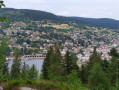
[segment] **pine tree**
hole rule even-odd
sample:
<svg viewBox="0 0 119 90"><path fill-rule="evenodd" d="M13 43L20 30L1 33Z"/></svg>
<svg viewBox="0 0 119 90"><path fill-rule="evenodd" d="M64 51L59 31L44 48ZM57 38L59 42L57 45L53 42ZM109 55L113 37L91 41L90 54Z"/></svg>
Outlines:
<svg viewBox="0 0 119 90"><path fill-rule="evenodd" d="M118 68L119 70L119 61L116 57L112 57L111 60L111 62L109 66L108 73L110 80L113 86L116 82L117 76L119 77L118 73L119 75L118 71L119 73Z"/></svg>
<svg viewBox="0 0 119 90"><path fill-rule="evenodd" d="M53 52L54 52L52 47L51 46L47 53L46 58L44 60L42 68L43 78L48 80L49 79L48 75L48 71L50 67L50 62L51 64L50 60L50 56L51 57Z"/></svg>
<svg viewBox="0 0 119 90"><path fill-rule="evenodd" d="M28 74L28 78L31 79L37 79L38 77L38 72L34 64L33 65L31 68L30 70L29 68Z"/></svg>
<svg viewBox="0 0 119 90"><path fill-rule="evenodd" d="M102 61L100 55L97 53L96 48L95 46L94 49L93 53L90 57L89 59L89 63L92 65L96 62L101 63Z"/></svg>
<svg viewBox="0 0 119 90"><path fill-rule="evenodd" d="M87 84L88 82L88 77L90 74L90 72L89 72L93 66L95 62L96 63L97 63L101 65L102 64L102 60L100 55L97 53L96 48L95 46L92 54L89 59L89 63L88 61L87 66L85 66L85 71L86 69L85 74L85 80Z"/></svg>
<svg viewBox="0 0 119 90"><path fill-rule="evenodd" d="M5 74L8 75L9 73L8 63L6 62L4 62L2 66L2 74L5 75Z"/></svg>
<svg viewBox="0 0 119 90"><path fill-rule="evenodd" d="M65 67L66 71L65 69L66 73L66 74L70 74L73 68L73 64L72 66L73 62L71 59L70 53L67 51L65 57L65 64L64 62Z"/></svg>
<svg viewBox="0 0 119 90"><path fill-rule="evenodd" d="M62 57L58 46L56 45L55 44L54 51L54 56L53 54L50 58L51 63L51 67L52 73L54 73L53 77L54 75L54 77L57 76L55 77L63 75L64 71L63 67L61 63L62 63Z"/></svg>
<svg viewBox="0 0 119 90"><path fill-rule="evenodd" d="M2 65L2 76L4 80L9 80L10 78L9 70L8 65L9 64L5 61Z"/></svg>
<svg viewBox="0 0 119 90"><path fill-rule="evenodd" d="M91 90L109 90L109 84L110 86L109 80L106 76L102 69L101 65L97 63L94 63L93 67L91 68L89 77L88 78L89 83L90 87Z"/></svg>
<svg viewBox="0 0 119 90"><path fill-rule="evenodd" d="M15 79L16 78L20 78L21 72L21 60L19 56L19 53L17 51L14 61L13 59L13 63L11 69L11 77Z"/></svg>
<svg viewBox="0 0 119 90"><path fill-rule="evenodd" d="M109 54L111 56L113 56L117 58L119 57L119 53L118 53L116 48L113 47L110 51Z"/></svg>
<svg viewBox="0 0 119 90"><path fill-rule="evenodd" d="M118 81L119 73L119 62L118 57L119 59L119 54L116 49L116 48L113 47L110 51L109 53L112 58L111 58L108 71L108 75L110 79L112 85L113 85L117 82L115 81Z"/></svg>
<svg viewBox="0 0 119 90"><path fill-rule="evenodd" d="M24 61L22 68L22 73L21 71L22 75L21 76L23 77L21 78L28 79L28 75L29 67Z"/></svg>
<svg viewBox="0 0 119 90"><path fill-rule="evenodd" d="M77 62L69 52L68 50L65 55L64 64L65 71L66 75L71 73L73 71L71 70L76 70L77 71L78 70L79 72L79 66L78 68Z"/></svg>
<svg viewBox="0 0 119 90"><path fill-rule="evenodd" d="M90 56L89 61L87 65L88 67L88 72L93 66L95 62L96 64L96 62L100 64L102 63L101 56L97 53L96 48L95 46L94 49L94 50L92 55Z"/></svg>
<svg viewBox="0 0 119 90"><path fill-rule="evenodd" d="M56 43L53 49L51 46L50 49L47 54L43 64L43 69L42 70L44 80L45 79L47 79L50 80L48 79L52 80L56 80L56 78L63 75L64 74L64 70L62 64L62 60L63 60L58 46L57 45Z"/></svg>
<svg viewBox="0 0 119 90"><path fill-rule="evenodd" d="M110 63L109 62L105 57L104 61L103 59L101 65L104 72L107 73L109 66Z"/></svg>
<svg viewBox="0 0 119 90"><path fill-rule="evenodd" d="M81 67L80 73L79 73L82 83L86 83L86 74L85 76L86 72L85 67L83 64Z"/></svg>
<svg viewBox="0 0 119 90"><path fill-rule="evenodd" d="M2 79L3 76L4 76L5 72L6 74L8 73L8 67L7 67L6 58L4 54L4 52L6 50L7 44L6 42L7 41L6 38L3 37L3 38L0 39L1 43L0 43L0 77ZM4 71L4 69L7 69L6 71ZM6 72L7 72L7 73Z"/></svg>

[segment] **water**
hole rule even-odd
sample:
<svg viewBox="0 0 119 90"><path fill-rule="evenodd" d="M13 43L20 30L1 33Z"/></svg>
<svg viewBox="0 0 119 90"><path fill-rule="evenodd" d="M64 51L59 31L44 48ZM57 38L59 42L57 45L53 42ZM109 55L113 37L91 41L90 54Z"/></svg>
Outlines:
<svg viewBox="0 0 119 90"><path fill-rule="evenodd" d="M41 72L43 63L43 59L32 59L28 60L21 60L22 64L25 62L27 64L31 67L33 64L37 67L35 68L39 71L39 75ZM7 63L8 61L8 66L10 70L13 62L13 61L14 60L8 60Z"/></svg>

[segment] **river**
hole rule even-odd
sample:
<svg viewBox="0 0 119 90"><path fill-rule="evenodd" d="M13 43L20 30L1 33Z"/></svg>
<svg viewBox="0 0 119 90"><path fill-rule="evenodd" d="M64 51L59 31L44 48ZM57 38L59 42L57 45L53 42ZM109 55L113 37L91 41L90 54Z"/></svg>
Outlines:
<svg viewBox="0 0 119 90"><path fill-rule="evenodd" d="M22 64L25 62L27 64L31 67L33 64L37 67L35 68L39 71L39 75L41 72L43 63L43 59L32 59L28 60L21 60ZM10 70L13 62L13 61L14 60L8 60L7 63L8 61L8 66Z"/></svg>

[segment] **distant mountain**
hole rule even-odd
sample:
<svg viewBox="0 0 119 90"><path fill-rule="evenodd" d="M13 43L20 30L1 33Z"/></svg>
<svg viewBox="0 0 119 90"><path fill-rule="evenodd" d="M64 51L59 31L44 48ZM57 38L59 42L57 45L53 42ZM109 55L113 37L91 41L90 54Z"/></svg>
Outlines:
<svg viewBox="0 0 119 90"><path fill-rule="evenodd" d="M19 9L7 8L4 8L0 9L0 16L4 16L8 17L11 21L27 21L32 20L36 21L43 20L51 20L58 23L62 23L73 22L80 24L82 24L96 27L100 27L112 29L119 29L119 21L117 20L105 18L98 19L90 18L74 17L67 17L54 15L54 14L42 11L33 10L23 9Z"/></svg>
<svg viewBox="0 0 119 90"><path fill-rule="evenodd" d="M98 27L108 28L113 29L119 29L119 20L117 20L105 18L96 19L92 18L88 18L76 17L69 17L72 19L76 22L79 23L93 26Z"/></svg>

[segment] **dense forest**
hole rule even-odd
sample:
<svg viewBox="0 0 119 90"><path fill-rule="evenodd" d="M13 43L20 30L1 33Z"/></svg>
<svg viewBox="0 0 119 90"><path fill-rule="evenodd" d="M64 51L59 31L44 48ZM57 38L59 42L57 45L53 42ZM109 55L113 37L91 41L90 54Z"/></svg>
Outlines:
<svg viewBox="0 0 119 90"><path fill-rule="evenodd" d="M19 9L7 8L3 8L1 9L0 10L0 16L5 16L12 21L26 21L28 22L32 20L34 21L47 20L51 20L58 23L62 23L73 22L79 24L81 24L82 26L82 24L91 26L98 27L113 29L119 29L119 21L117 20L109 19L105 18L99 19L90 18L74 17L67 17L54 15L54 14L42 11L31 10L23 9Z"/></svg>

